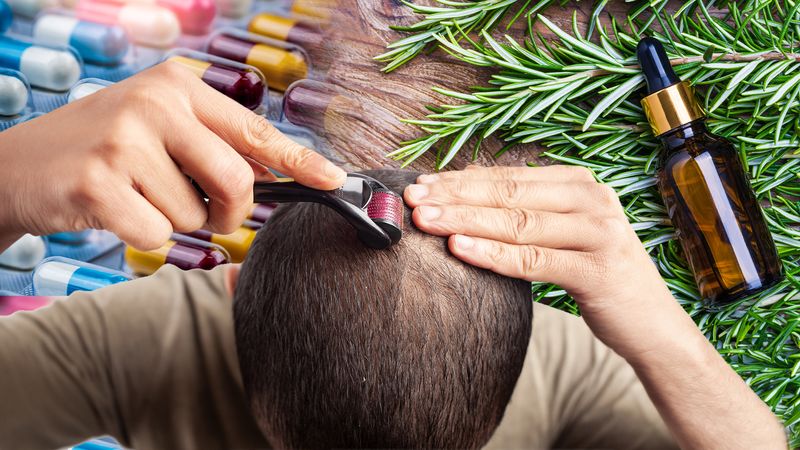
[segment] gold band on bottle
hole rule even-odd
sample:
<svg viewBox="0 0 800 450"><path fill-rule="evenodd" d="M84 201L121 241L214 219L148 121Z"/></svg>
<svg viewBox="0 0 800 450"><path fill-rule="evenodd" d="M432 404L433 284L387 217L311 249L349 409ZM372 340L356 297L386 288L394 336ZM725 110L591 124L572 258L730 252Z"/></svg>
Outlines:
<svg viewBox="0 0 800 450"><path fill-rule="evenodd" d="M696 99L692 88L687 81L683 81L644 97L641 102L644 111L655 135L658 136L680 126L706 116Z"/></svg>

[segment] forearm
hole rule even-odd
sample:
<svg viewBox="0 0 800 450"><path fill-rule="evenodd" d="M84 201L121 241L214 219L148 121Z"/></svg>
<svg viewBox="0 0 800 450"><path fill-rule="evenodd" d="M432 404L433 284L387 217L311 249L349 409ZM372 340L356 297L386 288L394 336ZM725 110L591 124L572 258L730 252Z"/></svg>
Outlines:
<svg viewBox="0 0 800 450"><path fill-rule="evenodd" d="M650 334L640 337L643 350L627 357L660 413L682 448L741 448L786 449L787 445L785 432L781 424L761 400L727 364L697 328L691 319L673 299L668 308L658 312L659 320L651 322Z"/></svg>

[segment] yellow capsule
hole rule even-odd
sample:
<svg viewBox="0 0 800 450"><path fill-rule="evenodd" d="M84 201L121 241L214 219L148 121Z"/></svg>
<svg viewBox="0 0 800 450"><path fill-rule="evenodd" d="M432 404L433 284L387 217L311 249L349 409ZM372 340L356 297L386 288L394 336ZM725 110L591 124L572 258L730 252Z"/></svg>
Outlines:
<svg viewBox="0 0 800 450"><path fill-rule="evenodd" d="M239 263L243 261L246 255L249 250L256 235L256 231L249 228L241 227L230 234L217 234L209 232L205 230L199 230L185 234L191 237L219 245L225 249L229 254L233 263Z"/></svg>
<svg viewBox="0 0 800 450"><path fill-rule="evenodd" d="M212 246L206 247L184 242L177 242L171 240L159 249L148 251L142 251L129 246L126 250L125 255L126 263L133 272L140 275L148 275L153 273L165 264L174 265L184 270L199 269L206 270L229 262L228 256L218 249Z"/></svg>
<svg viewBox="0 0 800 450"><path fill-rule="evenodd" d="M207 50L210 54L254 66L262 72L266 78L270 88L283 91L293 82L308 77L309 65L303 52L296 49L286 49L252 41L227 34L222 33L212 38L208 45Z"/></svg>

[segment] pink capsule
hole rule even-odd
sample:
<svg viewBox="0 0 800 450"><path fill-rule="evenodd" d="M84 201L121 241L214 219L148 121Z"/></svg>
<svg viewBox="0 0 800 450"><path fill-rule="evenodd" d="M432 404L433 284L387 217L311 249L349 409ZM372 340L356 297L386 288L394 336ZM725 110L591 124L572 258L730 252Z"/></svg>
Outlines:
<svg viewBox="0 0 800 450"><path fill-rule="evenodd" d="M175 13L180 23L181 29L184 33L196 35L206 34L210 29L216 14L216 3L212 0L156 0L156 3L169 9Z"/></svg>
<svg viewBox="0 0 800 450"><path fill-rule="evenodd" d="M83 20L112 25L117 24L121 26L135 42L141 45L161 48L168 47L174 44L180 35L181 28L177 16L170 9L156 4L136 3L120 3L104 0L79 0L75 10L77 17Z"/></svg>

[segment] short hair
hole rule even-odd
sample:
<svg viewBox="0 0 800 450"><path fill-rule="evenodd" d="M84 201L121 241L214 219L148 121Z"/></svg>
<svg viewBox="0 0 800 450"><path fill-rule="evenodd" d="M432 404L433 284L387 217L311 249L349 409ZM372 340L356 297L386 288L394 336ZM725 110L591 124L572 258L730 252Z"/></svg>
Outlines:
<svg viewBox="0 0 800 450"><path fill-rule="evenodd" d="M531 333L532 307L530 284L466 265L447 253L446 240L415 230L406 207L404 237L388 250L371 250L359 242L351 226L330 209L316 204L292 204L279 207L264 229L260 231L243 266L235 293L234 314L237 351L246 394L252 411L264 435L274 447L307 448L478 448L488 441L500 421L520 373ZM419 174L404 171L367 171L399 194Z"/></svg>

